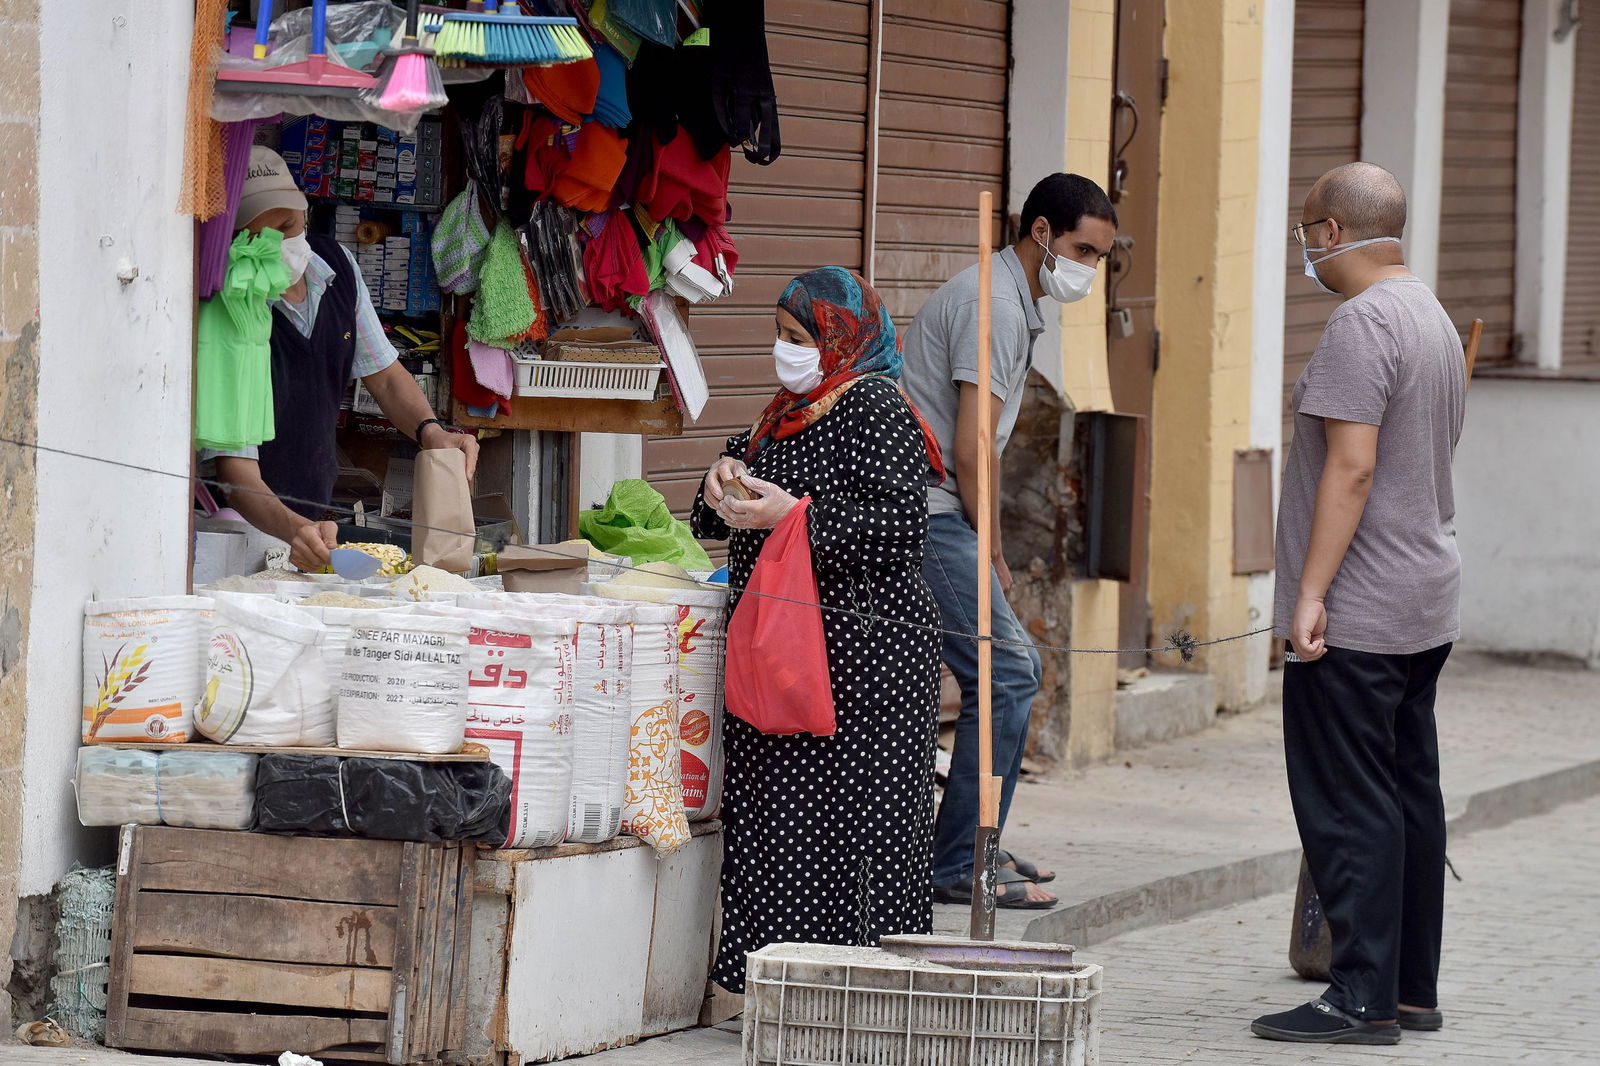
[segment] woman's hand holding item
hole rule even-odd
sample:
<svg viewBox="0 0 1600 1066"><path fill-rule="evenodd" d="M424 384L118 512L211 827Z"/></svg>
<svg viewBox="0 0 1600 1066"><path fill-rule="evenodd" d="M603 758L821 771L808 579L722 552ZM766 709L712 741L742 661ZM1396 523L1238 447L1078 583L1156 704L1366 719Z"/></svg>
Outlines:
<svg viewBox="0 0 1600 1066"><path fill-rule="evenodd" d="M775 484L741 473L737 480L757 496L754 500L742 501L719 492L720 499L716 505L716 511L726 524L732 529L772 529L799 503L797 499ZM711 474L717 474L715 466Z"/></svg>
<svg viewBox="0 0 1600 1066"><path fill-rule="evenodd" d="M727 481L746 476L750 473L745 463L729 456L723 456L710 468L704 480L703 495L706 502L714 508L718 507L726 496L722 486Z"/></svg>

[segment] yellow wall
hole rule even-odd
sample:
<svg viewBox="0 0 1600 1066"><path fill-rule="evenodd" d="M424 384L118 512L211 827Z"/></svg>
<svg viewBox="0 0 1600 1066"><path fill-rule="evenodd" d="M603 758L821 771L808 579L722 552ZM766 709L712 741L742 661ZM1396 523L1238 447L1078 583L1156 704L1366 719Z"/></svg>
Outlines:
<svg viewBox="0 0 1600 1066"><path fill-rule="evenodd" d="M1109 166L1116 21L1115 0L1072 0L1069 25L1066 169L1105 183ZM1080 302L1059 307L1063 344L1063 384L1075 410L1110 410L1113 406L1108 377L1105 323L1105 272L1103 267L1092 294ZM1108 756L1114 748L1117 657L1109 655L1076 655L1070 665L1072 721L1068 747L1070 761L1077 765ZM1078 647L1115 648L1119 626L1119 586L1112 581L1080 581L1073 586L1071 642Z"/></svg>
<svg viewBox="0 0 1600 1066"><path fill-rule="evenodd" d="M1167 5L1166 49L1171 91L1163 120L1157 306L1163 353L1154 391L1150 588L1154 631L1164 635L1183 628L1201 640L1248 630L1248 579L1232 575L1232 490L1234 453L1249 446L1251 305L1260 94L1261 0L1174 0ZM1246 641L1202 651L1196 663L1215 675L1221 705L1238 706L1244 701Z"/></svg>

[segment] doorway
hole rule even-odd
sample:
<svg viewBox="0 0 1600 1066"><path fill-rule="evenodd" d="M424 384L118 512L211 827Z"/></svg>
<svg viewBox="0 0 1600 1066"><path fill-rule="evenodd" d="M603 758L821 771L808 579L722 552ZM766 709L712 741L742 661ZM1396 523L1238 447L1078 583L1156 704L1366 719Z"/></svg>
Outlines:
<svg viewBox="0 0 1600 1066"><path fill-rule="evenodd" d="M1160 127L1165 94L1164 0L1118 0L1110 168L1107 188L1119 217L1119 235L1107 265L1107 353L1113 402L1117 412L1144 416L1135 458L1135 495L1131 535L1133 548L1129 579L1121 587L1119 645L1125 648L1150 647L1150 613L1148 586L1150 453L1147 427L1152 408L1154 375L1159 365L1160 345L1155 316ZM1132 670L1148 665L1143 652L1123 654L1118 665Z"/></svg>

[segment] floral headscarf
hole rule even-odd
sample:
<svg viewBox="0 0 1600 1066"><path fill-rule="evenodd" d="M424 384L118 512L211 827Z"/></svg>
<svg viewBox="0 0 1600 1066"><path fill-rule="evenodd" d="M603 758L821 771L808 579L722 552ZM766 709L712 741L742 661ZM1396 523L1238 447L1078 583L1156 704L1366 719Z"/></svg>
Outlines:
<svg viewBox="0 0 1600 1066"><path fill-rule="evenodd" d="M823 418L844 393L861 380L874 377L900 382L903 360L895 327L878 293L857 274L842 267L830 266L805 273L788 284L777 305L792 315L819 344L823 381L805 396L782 387L753 426L745 460L751 462L773 441L796 435ZM940 481L946 477L940 447L928 424L907 397L907 402L921 429L930 464Z"/></svg>

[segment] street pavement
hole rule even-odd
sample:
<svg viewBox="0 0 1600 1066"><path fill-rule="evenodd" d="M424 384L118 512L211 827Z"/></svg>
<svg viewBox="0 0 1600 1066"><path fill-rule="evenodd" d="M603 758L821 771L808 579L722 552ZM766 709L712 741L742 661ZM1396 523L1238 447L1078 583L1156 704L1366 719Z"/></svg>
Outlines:
<svg viewBox="0 0 1600 1066"><path fill-rule="evenodd" d="M1360 1066L1380 1062L1388 1066L1484 1066L1523 1063L1533 1066L1592 1066L1600 1061L1600 1023L1592 1005L1600 1000L1600 918L1594 910L1595 885L1600 882L1600 799L1590 799L1502 828L1479 832L1451 843L1451 856L1464 881L1449 883L1441 1003L1447 1027L1439 1033L1406 1033L1400 1046L1380 1048L1277 1044L1251 1037L1247 1026L1255 1016L1291 1007L1319 995L1323 986L1298 979L1286 963L1293 894L1273 895L1173 923L1128 933L1078 954L1105 967L1100 1061L1108 1066ZM584 1066L733 1066L740 1061L739 1036L724 1030L697 1030L586 1058Z"/></svg>

